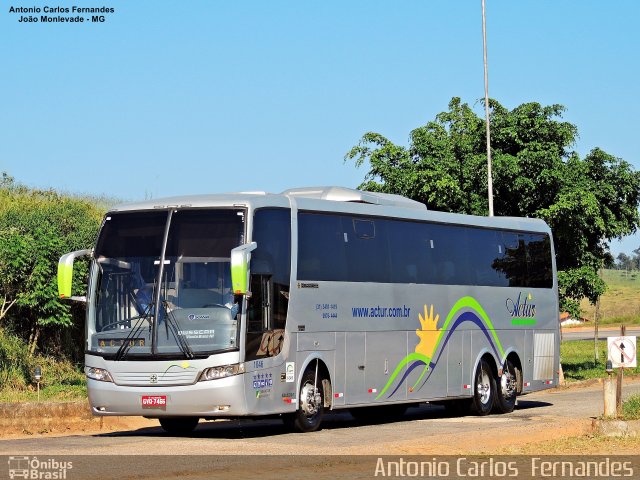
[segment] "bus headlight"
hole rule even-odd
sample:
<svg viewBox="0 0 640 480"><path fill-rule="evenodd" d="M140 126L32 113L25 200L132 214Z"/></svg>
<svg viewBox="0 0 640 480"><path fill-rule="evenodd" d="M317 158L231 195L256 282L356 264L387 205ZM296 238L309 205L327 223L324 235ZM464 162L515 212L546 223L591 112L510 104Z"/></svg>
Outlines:
<svg viewBox="0 0 640 480"><path fill-rule="evenodd" d="M245 372L244 364L234 364L232 365L227 365L208 368L203 371L199 381L205 381L217 379L240 374Z"/></svg>
<svg viewBox="0 0 640 480"><path fill-rule="evenodd" d="M85 369L85 373L87 377L95 380L109 382L114 382L109 372L105 369L86 366Z"/></svg>

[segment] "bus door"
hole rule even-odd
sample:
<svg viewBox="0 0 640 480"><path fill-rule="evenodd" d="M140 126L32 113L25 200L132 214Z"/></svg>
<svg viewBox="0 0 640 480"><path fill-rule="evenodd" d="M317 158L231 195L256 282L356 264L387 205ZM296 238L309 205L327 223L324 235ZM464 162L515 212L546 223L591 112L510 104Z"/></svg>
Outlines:
<svg viewBox="0 0 640 480"><path fill-rule="evenodd" d="M365 387L365 344L366 332L346 332L346 339L345 366L345 396L347 404L361 404L369 401L369 395Z"/></svg>
<svg viewBox="0 0 640 480"><path fill-rule="evenodd" d="M448 372L447 379L447 396L452 397L458 397L464 394L464 384L467 383L464 378L464 368L472 361L470 357L471 356L470 341L471 337L469 332L461 331L453 334L448 343L447 348L447 368Z"/></svg>

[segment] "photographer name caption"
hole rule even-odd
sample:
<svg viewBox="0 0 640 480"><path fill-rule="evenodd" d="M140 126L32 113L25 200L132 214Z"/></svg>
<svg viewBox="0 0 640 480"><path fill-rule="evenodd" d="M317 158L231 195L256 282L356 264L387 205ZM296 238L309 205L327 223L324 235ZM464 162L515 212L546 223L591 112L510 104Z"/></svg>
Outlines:
<svg viewBox="0 0 640 480"><path fill-rule="evenodd" d="M636 473L637 462L629 459L616 459L604 457L597 457L587 460L565 459L538 457L510 459L476 458L461 457L453 459L410 460L401 458L392 460L378 458L375 468L374 477L400 478L404 477L431 478L507 478L512 477L535 478L596 478L635 477Z"/></svg>
<svg viewBox="0 0 640 480"><path fill-rule="evenodd" d="M15 20L19 23L29 24L36 23L70 23L74 24L87 23L106 23L115 12L115 8L106 6L98 7L87 7L71 6L67 7L51 6L17 7L11 5L8 10L9 14L14 16Z"/></svg>

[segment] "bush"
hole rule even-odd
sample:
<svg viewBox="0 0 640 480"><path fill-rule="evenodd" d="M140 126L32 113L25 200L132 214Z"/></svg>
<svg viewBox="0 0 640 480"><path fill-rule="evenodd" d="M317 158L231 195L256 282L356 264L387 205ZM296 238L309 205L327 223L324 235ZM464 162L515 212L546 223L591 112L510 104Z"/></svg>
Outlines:
<svg viewBox="0 0 640 480"><path fill-rule="evenodd" d="M33 387L34 382L33 373L36 367L40 367L42 372L42 378L40 383L42 387L53 386L82 386L85 382L83 373L69 361L56 359L54 357L37 355L33 356L29 355L27 344L15 335L8 332L0 328L0 390L25 390Z"/></svg>
<svg viewBox="0 0 640 480"><path fill-rule="evenodd" d="M21 389L26 387L29 383L29 357L27 345L18 337L5 331L4 329L0 329L0 388L14 388Z"/></svg>
<svg viewBox="0 0 640 480"><path fill-rule="evenodd" d="M624 419L629 420L633 420L640 419L640 394L635 394L630 397L625 401L623 403L622 408L622 412Z"/></svg>

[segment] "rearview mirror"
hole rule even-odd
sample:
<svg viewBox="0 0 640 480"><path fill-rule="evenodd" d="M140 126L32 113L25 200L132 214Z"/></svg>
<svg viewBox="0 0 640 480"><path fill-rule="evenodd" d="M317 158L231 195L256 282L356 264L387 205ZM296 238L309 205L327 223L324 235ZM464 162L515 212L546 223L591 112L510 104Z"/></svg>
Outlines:
<svg viewBox="0 0 640 480"><path fill-rule="evenodd" d="M252 243L242 245L231 250L231 273L232 287L234 294L241 295L246 294L248 289L248 268L250 257L250 252L257 248L257 242L250 242Z"/></svg>
<svg viewBox="0 0 640 480"><path fill-rule="evenodd" d="M86 301L86 297L75 297L71 296L73 272L73 265L76 258L89 255L93 252L89 249L85 249L72 252L64 255L60 258L58 266L58 285L59 295L61 299L68 299L78 301Z"/></svg>

